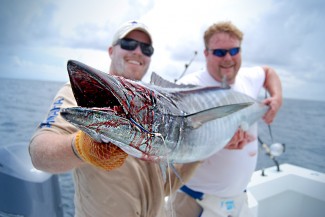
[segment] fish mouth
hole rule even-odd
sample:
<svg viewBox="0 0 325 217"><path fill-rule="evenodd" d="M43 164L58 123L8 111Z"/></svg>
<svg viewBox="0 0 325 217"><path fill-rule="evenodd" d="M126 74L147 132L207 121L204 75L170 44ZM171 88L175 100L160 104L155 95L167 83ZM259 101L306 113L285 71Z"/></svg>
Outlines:
<svg viewBox="0 0 325 217"><path fill-rule="evenodd" d="M105 110L114 111L122 116L122 117L126 117L129 113L128 99L127 99L123 91L122 80L124 79L116 76L106 76L108 75L96 69L74 60L68 60L67 67L69 76L72 90L78 106L88 108L93 108L97 110L107 111Z"/></svg>
<svg viewBox="0 0 325 217"><path fill-rule="evenodd" d="M67 67L72 90L77 103L78 107L65 108L61 110L61 116L79 129L85 132L97 141L106 143L111 142L121 148L127 153L140 158L144 157L149 158L148 153L142 151L134 145L134 138L128 137L126 140L123 134L134 135L138 135L143 133L145 129L132 118L130 105L131 103L127 97L128 93L123 91L130 85L123 77L115 76L111 76L96 69L74 60L68 60ZM142 138L144 136L138 136Z"/></svg>

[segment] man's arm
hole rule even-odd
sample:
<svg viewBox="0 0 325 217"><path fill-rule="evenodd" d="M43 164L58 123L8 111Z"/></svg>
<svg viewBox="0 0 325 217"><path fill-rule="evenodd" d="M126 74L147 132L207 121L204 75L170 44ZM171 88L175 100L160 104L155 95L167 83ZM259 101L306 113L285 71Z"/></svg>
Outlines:
<svg viewBox="0 0 325 217"><path fill-rule="evenodd" d="M30 154L35 168L52 173L56 173L65 172L80 166L84 163L88 163L96 167L109 171L118 168L123 165L128 155L123 150L111 143L101 143L94 140L88 135L81 131L70 135L60 135L53 132L46 132L35 137L30 144Z"/></svg>
<svg viewBox="0 0 325 217"><path fill-rule="evenodd" d="M282 104L282 88L280 79L275 71L275 70L270 67L266 66L262 67L265 73L265 77L264 88L269 92L270 96L270 97L264 100L263 99L263 103L269 106L270 108L263 117L263 119L267 124L271 124L273 121ZM225 147L225 149L241 149L248 143L256 139L251 135L239 129L228 144Z"/></svg>
<svg viewBox="0 0 325 217"><path fill-rule="evenodd" d="M65 135L60 135L53 132L45 132L33 138L30 144L29 149L32 161L35 168L52 173L59 173L66 172L85 163L76 157L78 156L73 153L71 145L75 137L75 134Z"/></svg>
<svg viewBox="0 0 325 217"><path fill-rule="evenodd" d="M282 87L280 79L275 71L275 70L270 67L266 66L261 67L264 69L265 73L265 77L264 88L267 90L270 95L270 97L264 100L263 103L269 106L270 108L264 116L263 119L267 124L271 124L273 121L282 104Z"/></svg>

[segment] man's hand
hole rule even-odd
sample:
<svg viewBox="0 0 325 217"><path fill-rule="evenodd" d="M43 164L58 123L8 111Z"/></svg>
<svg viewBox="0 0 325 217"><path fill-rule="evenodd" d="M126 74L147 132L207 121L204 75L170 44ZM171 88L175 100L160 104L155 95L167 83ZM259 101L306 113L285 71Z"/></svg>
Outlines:
<svg viewBox="0 0 325 217"><path fill-rule="evenodd" d="M282 104L282 100L274 97L269 97L271 98L264 99L262 103L269 106L269 110L267 111L263 117L263 121L264 120L266 124L271 124L273 121Z"/></svg>
<svg viewBox="0 0 325 217"><path fill-rule="evenodd" d="M239 129L235 134L230 141L224 148L227 149L234 150L238 149L242 149L245 145L255 140L256 138L248 133L244 131L241 129Z"/></svg>
<svg viewBox="0 0 325 217"><path fill-rule="evenodd" d="M112 170L121 166L122 166L128 154L121 149L115 145L111 143L100 143L95 141L89 136L80 130L76 135L75 139L72 143L72 148L75 153L80 159L93 165L100 168L107 170Z"/></svg>
<svg viewBox="0 0 325 217"><path fill-rule="evenodd" d="M264 104L269 106L270 108L269 109L263 117L263 119L266 123L267 124L271 124L273 121L282 104L283 99L282 94L282 87L280 79L274 69L268 66L264 66L262 67L265 73L265 78L264 87L270 95L271 97L268 98L263 101Z"/></svg>

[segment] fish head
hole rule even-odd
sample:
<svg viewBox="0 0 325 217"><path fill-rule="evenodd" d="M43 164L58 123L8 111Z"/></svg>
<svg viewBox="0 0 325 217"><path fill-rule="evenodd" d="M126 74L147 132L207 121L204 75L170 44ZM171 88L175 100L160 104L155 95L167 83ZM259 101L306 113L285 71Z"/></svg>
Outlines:
<svg viewBox="0 0 325 217"><path fill-rule="evenodd" d="M98 142L111 142L124 150L128 153L139 158L154 161L161 157L165 151L163 151L158 147L163 144L162 135L156 132L161 126L165 127L163 119L166 119L162 112L169 113L166 111L178 111L173 101L167 98L153 88L144 85L140 82L129 80L119 76L110 75L102 72L77 61L69 60L67 66L71 85L78 107L62 109L61 114L66 120L85 132Z"/></svg>

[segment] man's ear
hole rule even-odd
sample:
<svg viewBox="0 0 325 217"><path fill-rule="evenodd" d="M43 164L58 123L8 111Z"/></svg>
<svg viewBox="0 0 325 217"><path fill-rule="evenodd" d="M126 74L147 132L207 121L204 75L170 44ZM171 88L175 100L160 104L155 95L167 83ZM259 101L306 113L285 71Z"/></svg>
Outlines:
<svg viewBox="0 0 325 217"><path fill-rule="evenodd" d="M110 46L108 49L108 53L110 57L111 56L113 52L113 47Z"/></svg>
<svg viewBox="0 0 325 217"><path fill-rule="evenodd" d="M208 56L208 50L206 49L204 49L204 53L205 57Z"/></svg>

